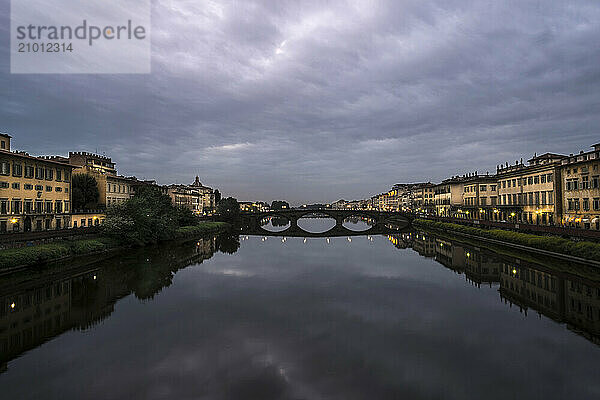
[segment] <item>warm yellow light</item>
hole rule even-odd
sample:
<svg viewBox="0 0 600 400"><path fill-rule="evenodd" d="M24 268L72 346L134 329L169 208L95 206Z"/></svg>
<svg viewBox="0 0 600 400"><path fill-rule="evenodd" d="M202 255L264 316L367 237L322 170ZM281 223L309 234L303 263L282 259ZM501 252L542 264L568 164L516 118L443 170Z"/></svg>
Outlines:
<svg viewBox="0 0 600 400"><path fill-rule="evenodd" d="M513 216L517 215L513 212L511 214L511 216L515 217Z"/></svg>
<svg viewBox="0 0 600 400"><path fill-rule="evenodd" d="M517 271L514 267L512 271L513 275L516 275Z"/></svg>
<svg viewBox="0 0 600 400"><path fill-rule="evenodd" d="M16 305L13 301L13 304L12 302L10 306L13 310L16 306Z"/></svg>
<svg viewBox="0 0 600 400"><path fill-rule="evenodd" d="M470 253L468 251L466 254L467 257L470 257Z"/></svg>
<svg viewBox="0 0 600 400"><path fill-rule="evenodd" d="M16 218L14 218L9 221L14 224L18 222L18 219Z"/></svg>
<svg viewBox="0 0 600 400"><path fill-rule="evenodd" d="M95 216L94 215L93 220L97 220L98 218L99 217Z"/></svg>

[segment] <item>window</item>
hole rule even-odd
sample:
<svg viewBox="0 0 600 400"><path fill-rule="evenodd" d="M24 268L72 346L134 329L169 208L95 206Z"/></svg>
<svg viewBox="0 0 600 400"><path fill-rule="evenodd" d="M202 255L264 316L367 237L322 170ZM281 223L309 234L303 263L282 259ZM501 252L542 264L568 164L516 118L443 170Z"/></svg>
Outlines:
<svg viewBox="0 0 600 400"><path fill-rule="evenodd" d="M22 211L21 207L21 203L22 204L20 199L13 199L12 204L12 214L21 214Z"/></svg>
<svg viewBox="0 0 600 400"><path fill-rule="evenodd" d="M547 192L543 191L541 192L540 193L540 201L541 205L546 205L546 193Z"/></svg>
<svg viewBox="0 0 600 400"><path fill-rule="evenodd" d="M38 191L42 191L44 190L44 186L42 185L35 185L35 190Z"/></svg>
<svg viewBox="0 0 600 400"><path fill-rule="evenodd" d="M503 181L502 183L502 187L505 188L506 188L506 181Z"/></svg>
<svg viewBox="0 0 600 400"><path fill-rule="evenodd" d="M24 189L27 190L33 190L33 185L29 184L24 184Z"/></svg>
<svg viewBox="0 0 600 400"><path fill-rule="evenodd" d="M528 203L529 205L533 205L534 203L533 192L529 192L531 193L528 193Z"/></svg>
<svg viewBox="0 0 600 400"><path fill-rule="evenodd" d="M7 182L0 182L0 188L4 188L5 189L10 187L9 183Z"/></svg>
<svg viewBox="0 0 600 400"><path fill-rule="evenodd" d="M25 214L29 214L33 213L33 202L30 200L26 200L24 203L24 210Z"/></svg>
<svg viewBox="0 0 600 400"><path fill-rule="evenodd" d="M584 212L585 211L589 211L590 207L589 198L584 198L582 202Z"/></svg>
<svg viewBox="0 0 600 400"><path fill-rule="evenodd" d="M582 176L582 181L580 185L580 189L589 189L589 177L587 176Z"/></svg>
<svg viewBox="0 0 600 400"><path fill-rule="evenodd" d="M593 176L592 178L592 182L591 187L594 189L596 189L600 187L599 184L599 176Z"/></svg>
<svg viewBox="0 0 600 400"><path fill-rule="evenodd" d="M487 191L487 185L481 185L480 187L480 191Z"/></svg>
<svg viewBox="0 0 600 400"><path fill-rule="evenodd" d="M593 206L594 210L600 210L600 198L594 198L593 201Z"/></svg>
<svg viewBox="0 0 600 400"><path fill-rule="evenodd" d="M62 179L62 170L58 169L56 171L56 181L61 181Z"/></svg>
<svg viewBox="0 0 600 400"><path fill-rule="evenodd" d="M64 179L63 177L64 182L69 182L70 180L70 172L68 171L64 171Z"/></svg>
<svg viewBox="0 0 600 400"><path fill-rule="evenodd" d="M64 201L64 211L65 213L69 212L69 203L68 201Z"/></svg>
<svg viewBox="0 0 600 400"><path fill-rule="evenodd" d="M542 184L546 183L546 175L541 175L541 176L540 180Z"/></svg>
<svg viewBox="0 0 600 400"><path fill-rule="evenodd" d="M52 180L53 178L53 170L48 168L46 169L45 170L45 179L48 180Z"/></svg>
<svg viewBox="0 0 600 400"><path fill-rule="evenodd" d="M56 187L55 190L57 192L62 192L62 188L60 187Z"/></svg>
<svg viewBox="0 0 600 400"><path fill-rule="evenodd" d="M516 187L516 179L512 179L512 187Z"/></svg>
<svg viewBox="0 0 600 400"><path fill-rule="evenodd" d="M539 184L539 176L537 175L535 176L534 177L534 184Z"/></svg>
<svg viewBox="0 0 600 400"><path fill-rule="evenodd" d="M535 205L539 205L540 203L540 192L535 192Z"/></svg>
<svg viewBox="0 0 600 400"><path fill-rule="evenodd" d="M7 161L4 161L0 162L0 174L3 175L9 175L10 173L10 163Z"/></svg>
<svg viewBox="0 0 600 400"><path fill-rule="evenodd" d="M8 199L1 199L0 202L0 214L8 214L9 210L9 206Z"/></svg>
<svg viewBox="0 0 600 400"><path fill-rule="evenodd" d="M16 182L13 182L12 185L12 189L14 189L19 190L20 188L20 183Z"/></svg>
<svg viewBox="0 0 600 400"><path fill-rule="evenodd" d="M578 198L577 198L575 199L574 200L574 209L576 210L580 210L580 202Z"/></svg>
<svg viewBox="0 0 600 400"><path fill-rule="evenodd" d="M22 175L22 164L20 163L15 163L17 162L13 163L13 176L17 177L21 177Z"/></svg>
<svg viewBox="0 0 600 400"><path fill-rule="evenodd" d="M47 192L51 192L52 190L52 186L46 186L46 190Z"/></svg>
<svg viewBox="0 0 600 400"><path fill-rule="evenodd" d="M39 167L36 167L35 170L35 179L41 180L44 179L44 169Z"/></svg>
<svg viewBox="0 0 600 400"><path fill-rule="evenodd" d="M547 198L548 204L550 205L554 204L553 195L553 191L548 191Z"/></svg>
<svg viewBox="0 0 600 400"><path fill-rule="evenodd" d="M52 202L50 201L46 201L45 204L45 212L49 214L53 213L52 212Z"/></svg>
<svg viewBox="0 0 600 400"><path fill-rule="evenodd" d="M35 170L33 166L26 165L25 168L25 178L33 178L34 176L34 170Z"/></svg>
<svg viewBox="0 0 600 400"><path fill-rule="evenodd" d="M490 191L496 191L497 185L490 185Z"/></svg>
<svg viewBox="0 0 600 400"><path fill-rule="evenodd" d="M62 213L62 209L63 209L62 205L62 201L57 200L55 203L55 212L58 213Z"/></svg>
<svg viewBox="0 0 600 400"><path fill-rule="evenodd" d="M548 175L547 173L547 182L550 183L553 181L553 173L549 173Z"/></svg>
<svg viewBox="0 0 600 400"><path fill-rule="evenodd" d="M532 185L533 183L533 177L529 176L531 177L526 178L528 179L528 185Z"/></svg>
<svg viewBox="0 0 600 400"><path fill-rule="evenodd" d="M41 201L36 201L35 206L35 210L37 214L39 214L43 213L43 202ZM41 230L41 227L40 228Z"/></svg>

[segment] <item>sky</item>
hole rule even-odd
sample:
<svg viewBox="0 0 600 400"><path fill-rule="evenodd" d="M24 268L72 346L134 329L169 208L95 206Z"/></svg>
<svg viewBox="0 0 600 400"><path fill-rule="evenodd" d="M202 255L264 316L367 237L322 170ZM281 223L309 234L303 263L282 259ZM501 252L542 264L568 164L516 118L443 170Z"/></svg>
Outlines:
<svg viewBox="0 0 600 400"><path fill-rule="evenodd" d="M202 183L241 200L287 200L294 204L364 198L387 190L397 182L440 181L455 174L495 172L496 165L547 152L576 153L600 141L600 3L596 1L520 1L413 0L368 1L248 0L242 1L152 0L152 61L150 74L10 74L9 46L10 2L0 0L0 130L13 136L13 147L35 154L66 154L70 151L98 152L112 157L120 174L155 180L162 184L191 183L198 174Z"/></svg>

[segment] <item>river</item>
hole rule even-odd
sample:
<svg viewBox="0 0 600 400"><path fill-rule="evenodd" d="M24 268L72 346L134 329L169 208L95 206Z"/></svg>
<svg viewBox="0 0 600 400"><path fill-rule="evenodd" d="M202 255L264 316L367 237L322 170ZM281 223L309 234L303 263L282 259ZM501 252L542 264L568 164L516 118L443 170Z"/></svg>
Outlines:
<svg viewBox="0 0 600 400"><path fill-rule="evenodd" d="M195 242L165 245L120 253L101 260L86 258L40 270L0 277L0 398L8 399L422 399L600 399L600 273L594 269L541 259L531 254L496 252L429 233L416 231L390 236L362 236L330 238L293 238L252 236L203 238Z"/></svg>

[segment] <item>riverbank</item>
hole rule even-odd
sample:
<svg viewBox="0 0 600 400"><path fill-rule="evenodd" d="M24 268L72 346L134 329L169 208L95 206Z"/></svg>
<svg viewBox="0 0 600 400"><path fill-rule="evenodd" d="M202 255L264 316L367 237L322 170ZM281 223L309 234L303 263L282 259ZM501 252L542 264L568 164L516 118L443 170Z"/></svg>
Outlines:
<svg viewBox="0 0 600 400"><path fill-rule="evenodd" d="M568 239L552 236L541 236L496 229L482 229L456 224L418 219L412 223L415 227L437 231L450 232L503 243L509 245L517 246L525 250L528 248L544 252L548 255L554 254L567 256L577 258L579 262L589 260L595 263L600 263L600 244L582 241L580 242L574 242Z"/></svg>
<svg viewBox="0 0 600 400"><path fill-rule="evenodd" d="M64 259L122 249L129 246L114 238L101 237L93 239L84 239L68 240L35 246L26 247L4 250L0 252L0 271L8 270L16 268L29 267L35 265ZM176 231L172 240L193 239L199 236L226 232L231 228L230 224L222 222L202 222L197 225L180 227Z"/></svg>

